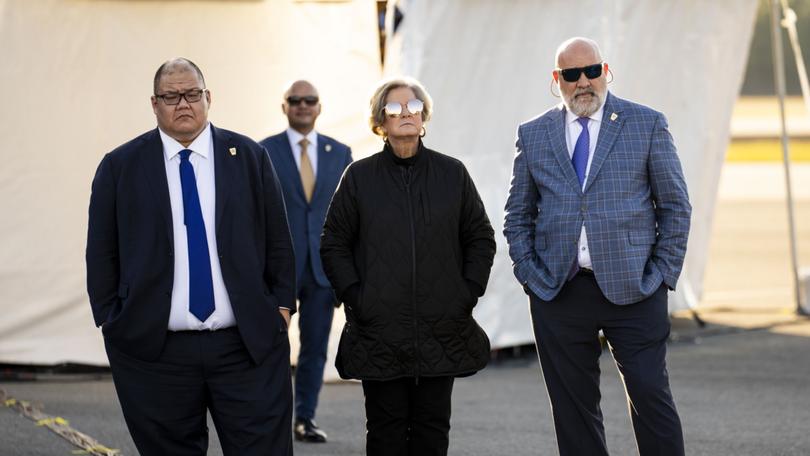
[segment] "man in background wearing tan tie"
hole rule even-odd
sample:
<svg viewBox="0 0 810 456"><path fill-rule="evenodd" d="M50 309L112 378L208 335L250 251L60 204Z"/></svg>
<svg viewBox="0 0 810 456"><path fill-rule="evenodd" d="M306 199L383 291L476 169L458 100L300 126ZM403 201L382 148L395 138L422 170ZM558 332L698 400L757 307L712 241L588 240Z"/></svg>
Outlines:
<svg viewBox="0 0 810 456"><path fill-rule="evenodd" d="M288 119L289 127L283 132L265 139L261 143L268 151L281 183L294 245L297 277L299 308L300 349L295 376L295 418L294 433L296 440L308 442L326 442L327 436L315 423L314 418L326 360L328 339L336 301L330 284L323 270L319 253L321 233L327 209L345 168L352 162L351 150L348 146L315 131L315 122L321 111L321 106L316 88L308 81L300 80L292 83L283 95L282 110Z"/></svg>

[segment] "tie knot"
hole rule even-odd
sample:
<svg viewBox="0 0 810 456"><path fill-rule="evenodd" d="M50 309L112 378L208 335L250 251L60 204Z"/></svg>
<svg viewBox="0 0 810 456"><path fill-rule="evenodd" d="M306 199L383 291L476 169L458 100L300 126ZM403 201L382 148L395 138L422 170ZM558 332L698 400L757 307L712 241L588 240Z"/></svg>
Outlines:
<svg viewBox="0 0 810 456"><path fill-rule="evenodd" d="M192 152L192 151L188 149L184 149L179 152L181 159L181 161L185 161L189 160L190 155Z"/></svg>
<svg viewBox="0 0 810 456"><path fill-rule="evenodd" d="M589 117L580 117L577 119L583 128L587 128L589 119Z"/></svg>
<svg viewBox="0 0 810 456"><path fill-rule="evenodd" d="M307 147L310 143L307 138L304 138L299 141L299 145L303 148L302 149L308 148Z"/></svg>

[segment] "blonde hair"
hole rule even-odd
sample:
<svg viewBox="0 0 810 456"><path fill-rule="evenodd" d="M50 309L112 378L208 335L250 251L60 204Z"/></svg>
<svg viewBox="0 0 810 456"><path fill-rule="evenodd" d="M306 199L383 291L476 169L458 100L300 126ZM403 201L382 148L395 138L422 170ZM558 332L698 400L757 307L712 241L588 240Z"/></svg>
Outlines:
<svg viewBox="0 0 810 456"><path fill-rule="evenodd" d="M421 116L423 122L428 122L432 114L432 99L422 84L416 79L409 77L395 77L389 79L383 80L374 91L370 100L369 125L373 133L382 137L384 134L381 127L385 120L384 106L386 98L392 90L405 87L411 89L414 93L417 99L423 102L424 106Z"/></svg>

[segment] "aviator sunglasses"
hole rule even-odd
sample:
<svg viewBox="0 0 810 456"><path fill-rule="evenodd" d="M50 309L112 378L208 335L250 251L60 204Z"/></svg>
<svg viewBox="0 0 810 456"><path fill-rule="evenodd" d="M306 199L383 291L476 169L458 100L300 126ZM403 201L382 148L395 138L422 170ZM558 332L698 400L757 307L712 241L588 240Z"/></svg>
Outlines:
<svg viewBox="0 0 810 456"><path fill-rule="evenodd" d="M309 106L315 106L319 102L319 98L316 96L289 96L286 100L290 106L299 106L302 102Z"/></svg>
<svg viewBox="0 0 810 456"><path fill-rule="evenodd" d="M386 115L390 117L398 117L403 114L403 107L412 115L420 114L425 106L422 101L418 99L411 99L404 105L397 102L390 102L385 105L383 110Z"/></svg>
<svg viewBox="0 0 810 456"><path fill-rule="evenodd" d="M577 82L583 72L588 79L594 79L600 77L602 74L604 63L600 63L577 68L559 69L558 67L556 70L566 82Z"/></svg>

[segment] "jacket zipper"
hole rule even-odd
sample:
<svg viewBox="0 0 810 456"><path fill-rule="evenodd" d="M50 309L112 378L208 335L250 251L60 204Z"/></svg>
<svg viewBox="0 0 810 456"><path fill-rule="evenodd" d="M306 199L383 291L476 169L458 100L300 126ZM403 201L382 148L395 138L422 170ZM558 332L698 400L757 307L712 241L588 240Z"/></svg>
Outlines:
<svg viewBox="0 0 810 456"><path fill-rule="evenodd" d="M413 317L414 331L414 370L415 384L418 385L419 379L419 342L418 325L416 311L416 257L415 230L413 217L411 191L410 183L411 179L411 167L405 167L402 172L407 196L407 204L411 238L412 274L411 300Z"/></svg>

